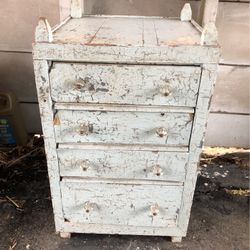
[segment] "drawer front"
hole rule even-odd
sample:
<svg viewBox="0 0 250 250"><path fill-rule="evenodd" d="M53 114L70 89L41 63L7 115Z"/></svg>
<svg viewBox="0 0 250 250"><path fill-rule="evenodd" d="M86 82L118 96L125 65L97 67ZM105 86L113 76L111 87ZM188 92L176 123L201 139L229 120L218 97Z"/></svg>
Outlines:
<svg viewBox="0 0 250 250"><path fill-rule="evenodd" d="M65 218L72 223L82 223L118 225L137 226L164 227L172 227L176 226L176 222L181 202L181 198L183 187L179 186L153 185L128 185L113 183L114 184L108 183L81 181L62 181L61 185L63 209Z"/></svg>
<svg viewBox="0 0 250 250"><path fill-rule="evenodd" d="M192 115L185 113L165 113L155 112L157 113L137 112L87 111L59 110L56 115L55 132L57 142L61 143L66 142L72 143L77 142L107 143L138 144L146 144L178 146L188 146L192 124Z"/></svg>
<svg viewBox="0 0 250 250"><path fill-rule="evenodd" d="M195 107L201 70L199 67L183 66L169 66L129 65L110 65L67 63L54 63L50 75L51 89L52 99L57 102L111 103L122 104L135 104L158 105L188 106Z"/></svg>
<svg viewBox="0 0 250 250"><path fill-rule="evenodd" d="M139 151L103 150L83 149L85 150L77 149L58 149L58 154L60 170L60 176L83 177L114 178L117 179L132 179L155 180L175 181L184 182L185 178L185 170L188 154L186 153Z"/></svg>

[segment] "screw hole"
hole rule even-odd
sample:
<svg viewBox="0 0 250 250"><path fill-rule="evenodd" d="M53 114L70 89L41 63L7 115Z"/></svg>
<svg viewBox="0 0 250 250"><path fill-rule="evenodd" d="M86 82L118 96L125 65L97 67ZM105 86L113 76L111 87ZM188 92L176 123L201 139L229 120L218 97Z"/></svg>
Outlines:
<svg viewBox="0 0 250 250"><path fill-rule="evenodd" d="M156 216L158 214L155 212L153 212L153 216Z"/></svg>
<svg viewBox="0 0 250 250"><path fill-rule="evenodd" d="M166 113L161 113L161 116L164 116L165 114Z"/></svg>
<svg viewBox="0 0 250 250"><path fill-rule="evenodd" d="M160 173L156 173L157 177L158 176L162 175Z"/></svg>
<svg viewBox="0 0 250 250"><path fill-rule="evenodd" d="M90 212L89 209L86 209L86 213L89 213Z"/></svg>

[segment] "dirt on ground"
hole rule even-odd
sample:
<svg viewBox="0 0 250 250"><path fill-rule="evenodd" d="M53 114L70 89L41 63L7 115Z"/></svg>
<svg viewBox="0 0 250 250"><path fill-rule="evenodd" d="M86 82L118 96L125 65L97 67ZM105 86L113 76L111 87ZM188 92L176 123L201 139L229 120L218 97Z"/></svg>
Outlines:
<svg viewBox="0 0 250 250"><path fill-rule="evenodd" d="M19 147L0 153L0 250L38 249L45 250L68 250L72 249L101 250L153 250L184 249L197 250L195 249L238 250L249 250L249 152L245 150L213 148L207 148L202 155L200 166L200 172L197 183L187 237L183 238L182 243L171 243L170 238L164 237L125 236L111 235L101 235L73 234L71 239L61 239L55 232L46 163L42 138L34 137L26 147Z"/></svg>

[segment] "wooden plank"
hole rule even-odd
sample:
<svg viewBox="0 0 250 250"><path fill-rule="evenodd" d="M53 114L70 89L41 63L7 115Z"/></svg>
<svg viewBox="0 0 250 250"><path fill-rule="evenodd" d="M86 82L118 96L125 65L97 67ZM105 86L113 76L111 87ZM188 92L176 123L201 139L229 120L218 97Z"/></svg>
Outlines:
<svg viewBox="0 0 250 250"><path fill-rule="evenodd" d="M64 221L64 218L62 209L60 183L60 177L58 163L56 148L55 136L53 126L53 117L52 102L50 94L49 78L48 73L49 67L47 61L34 60L34 68L36 81L37 93L39 101L40 114L41 116L45 147L50 185L54 215L56 230L59 231Z"/></svg>
<svg viewBox="0 0 250 250"><path fill-rule="evenodd" d="M188 107L165 106L160 106L154 105L156 106L140 105L133 105L101 104L94 104L84 103L84 105L80 103L55 103L55 109L72 110L78 110L99 111L115 111L122 112L126 111L135 112L156 112L165 113L163 112L172 113L186 113L193 114L194 112L194 108Z"/></svg>
<svg viewBox="0 0 250 250"><path fill-rule="evenodd" d="M191 45L200 44L200 34L190 22L179 22L179 20L171 19L167 19L156 17L147 18L143 17L138 17L106 16L91 16L80 19L72 19L54 34L55 38L55 42L68 43L66 42L79 43L87 45L96 45L119 46L143 46L143 36L150 36L145 34L148 30L146 26L153 24L151 23L142 21L151 19L151 20L155 25L156 33L153 37L157 36L157 40L151 39L152 44L149 44L153 47L160 45ZM83 34L96 29L96 24L99 27L90 40L85 40ZM149 28L150 33L152 33ZM147 43L149 43L148 39Z"/></svg>
<svg viewBox="0 0 250 250"><path fill-rule="evenodd" d="M215 90L211 105L211 110L214 114L214 112L219 113L219 112L239 114L250 114L249 108L250 92L249 88L250 76L250 67L238 66L225 66L221 65L220 67L219 65L218 78L215 86ZM228 136L232 135L233 131Z"/></svg>
<svg viewBox="0 0 250 250"><path fill-rule="evenodd" d="M119 150L128 151L132 150L139 151L145 151L166 152L188 152L188 147L172 147L168 146L168 147L157 145L148 145L132 144L134 145L128 144L113 144L97 143L99 144L93 143L79 143L75 144L69 143L58 144L58 148L64 149L68 149L95 150Z"/></svg>
<svg viewBox="0 0 250 250"><path fill-rule="evenodd" d="M133 144L147 144L171 146L188 146L192 124L193 116L189 114L175 113L156 113L134 112L118 112L96 111L79 111L59 110L56 115L55 122L54 121L55 127L56 139L58 143L74 143L78 142L105 143L110 144L116 143Z"/></svg>
<svg viewBox="0 0 250 250"><path fill-rule="evenodd" d="M56 102L110 103L117 104L161 105L184 106L195 107L197 95L199 84L201 68L199 67L149 66L128 65L82 64L73 63L69 64L63 63L54 63L50 72L51 90L52 99Z"/></svg>
<svg viewBox="0 0 250 250"><path fill-rule="evenodd" d="M181 22L178 20L172 20L167 22L163 19L164 20L158 19L157 19L153 22L155 22L155 27L158 39L158 43L160 46L164 46L169 45L167 46L188 45L198 45L200 44L201 36L200 32L189 22Z"/></svg>
<svg viewBox="0 0 250 250"><path fill-rule="evenodd" d="M117 183L110 184L100 183L97 185L88 181L68 182L63 181L61 184L63 205L64 215L67 220L74 223L106 224L135 226L168 227L175 227L179 209L182 191L182 187L157 185L152 186L148 185L124 185ZM163 195L165 199L161 199Z"/></svg>
<svg viewBox="0 0 250 250"><path fill-rule="evenodd" d="M96 34L104 23L106 22L106 18L95 19L94 17L88 17L88 19L92 21L89 22L85 22L86 18L78 19L70 19L68 22L55 32L53 33L54 41L54 42L61 43L66 43L74 41L74 42L78 42L82 44L88 44L92 41Z"/></svg>
<svg viewBox="0 0 250 250"><path fill-rule="evenodd" d="M249 12L250 4L248 3L241 3L221 2L219 5L219 11L218 13L217 24L219 36L219 43L222 48L222 54L221 63L227 64L240 65L250 65L250 58L249 56L250 52L249 48L250 40L250 10Z"/></svg>
<svg viewBox="0 0 250 250"><path fill-rule="evenodd" d="M39 43L34 45L34 59L41 60L43 59L55 61L67 61L105 63L115 63L117 62L122 63L153 64L198 64L211 62L212 63L217 63L219 59L220 50L216 47L186 46L159 46L155 48L143 47L132 47L110 46L83 46L79 44L51 44Z"/></svg>
<svg viewBox="0 0 250 250"><path fill-rule="evenodd" d="M250 146L249 136L250 130L249 132L250 124L250 116L248 115L227 114L219 113L211 113L209 116L205 145L210 146L232 147L249 148Z"/></svg>
<svg viewBox="0 0 250 250"><path fill-rule="evenodd" d="M216 22L217 13L218 9L218 6L219 0L202 0L201 3L203 10L201 12L202 17L201 18L201 23L203 27L204 27L211 22L214 23Z"/></svg>
<svg viewBox="0 0 250 250"><path fill-rule="evenodd" d="M166 235L171 236L184 236L183 232L178 228L176 227L146 227L132 226L124 225L121 227L120 225L116 225L106 224L108 225L100 224L91 224L83 223L85 224L80 223L66 222L64 224L64 228L61 230L64 232L83 233L92 234L90 233L97 234L105 234L126 235L138 235L151 236L153 235L158 236L162 236L166 237Z"/></svg>
<svg viewBox="0 0 250 250"><path fill-rule="evenodd" d="M182 203L178 220L178 225L185 233L187 230L188 224L192 203L195 187L197 176L197 168L199 160L199 157L202 151L203 142L205 134L208 115L208 111L210 99L213 92L213 87L216 81L216 77L217 65L208 64L203 66L199 94L197 104L196 112L194 117L194 121L190 143L190 151L188 163L187 167L187 171L182 198Z"/></svg>
<svg viewBox="0 0 250 250"><path fill-rule="evenodd" d="M126 179L132 179L176 181L183 182L185 177L185 167L187 160L188 153L173 153L144 151L102 150L95 151L97 150L61 149L57 149L61 176L69 176L105 178Z"/></svg>

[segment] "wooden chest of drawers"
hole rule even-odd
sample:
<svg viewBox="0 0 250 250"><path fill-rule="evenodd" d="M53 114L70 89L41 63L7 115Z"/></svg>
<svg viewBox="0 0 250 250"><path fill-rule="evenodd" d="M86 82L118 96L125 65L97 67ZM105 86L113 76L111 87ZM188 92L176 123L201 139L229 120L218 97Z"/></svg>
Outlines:
<svg viewBox="0 0 250 250"><path fill-rule="evenodd" d="M45 19L41 19L36 30L36 41L33 52L35 73L47 158L56 228L62 237L70 236L71 232L89 233L160 235L171 236L173 241L179 241L186 235L196 180L197 166L204 136L210 100L215 80L219 51L216 41L216 30L212 22L203 29L192 20L190 6L185 4L180 20L150 17L79 16L79 6L72 0L72 16L81 18L70 18L52 30Z"/></svg>

